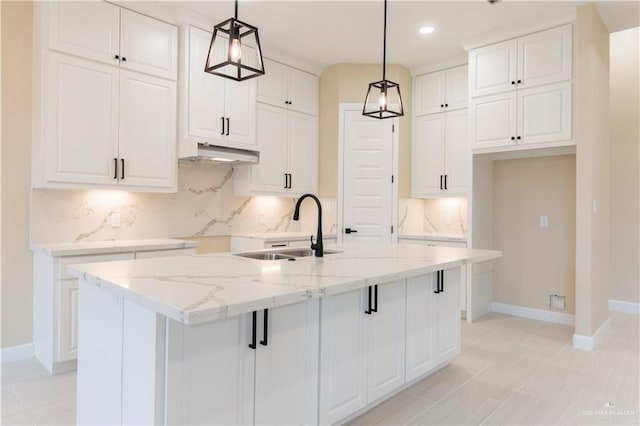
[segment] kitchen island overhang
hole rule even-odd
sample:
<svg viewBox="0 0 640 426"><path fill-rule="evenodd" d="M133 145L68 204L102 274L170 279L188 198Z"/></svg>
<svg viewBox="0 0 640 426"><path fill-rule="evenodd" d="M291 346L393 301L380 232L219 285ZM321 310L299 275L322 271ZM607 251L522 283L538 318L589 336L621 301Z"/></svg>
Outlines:
<svg viewBox="0 0 640 426"><path fill-rule="evenodd" d="M463 265L498 258L501 252L411 245L336 246L342 252L319 258L266 261L242 258L230 253L80 265L69 269L81 279L78 385L78 421L82 423L276 423L286 421L309 423L333 423L363 409L412 380L410 370L426 375L459 351L459 318L456 285L448 282ZM351 386L360 395L346 410L331 390L341 364L334 364L335 377L330 372L332 338L339 342L341 329L360 344L344 359L361 373L343 388ZM396 360L386 367L395 381L376 387L374 378L363 378L373 367L376 352L389 352L383 358ZM418 333L418 342L433 338L419 364L404 350L406 337ZM422 299L425 329L416 331L410 304ZM300 396L299 409L284 408L269 395L285 395L290 391L289 399ZM286 371L273 366L288 356ZM225 391L211 390L211 381L222 384ZM283 392L262 392L267 383ZM370 310L374 293L376 314L367 313L367 302ZM445 326L450 328L453 339L446 337ZM209 395L201 394L209 382ZM383 342L377 350L371 341ZM283 371L279 376L267 371ZM381 306L378 311L378 286Z"/></svg>

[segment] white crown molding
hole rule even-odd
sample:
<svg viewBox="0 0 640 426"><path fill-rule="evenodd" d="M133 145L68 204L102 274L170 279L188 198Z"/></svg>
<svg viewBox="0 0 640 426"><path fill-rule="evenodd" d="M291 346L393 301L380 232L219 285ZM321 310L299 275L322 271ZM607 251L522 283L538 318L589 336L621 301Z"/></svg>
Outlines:
<svg viewBox="0 0 640 426"><path fill-rule="evenodd" d="M464 49L468 51L477 48L499 42L519 37L528 34L544 30L566 24L575 22L576 16L576 12L574 8L572 11L567 13L554 15L546 19L529 23L510 28L493 31L464 40L460 42Z"/></svg>
<svg viewBox="0 0 640 426"><path fill-rule="evenodd" d="M575 324L575 316L571 314L550 311L514 305L493 302L491 305L491 310L498 313L537 320L572 326Z"/></svg>
<svg viewBox="0 0 640 426"><path fill-rule="evenodd" d="M421 75L426 74L437 71L458 66L465 65L468 63L468 54L464 53L459 55L453 56L436 62L418 66L410 69L412 77L415 77Z"/></svg>
<svg viewBox="0 0 640 426"><path fill-rule="evenodd" d="M585 350L593 350L601 341L603 337L607 334L610 329L611 322L609 318L597 329L593 336L586 336L582 335L574 334L572 340L573 346L578 349Z"/></svg>
<svg viewBox="0 0 640 426"><path fill-rule="evenodd" d="M34 356L34 347L33 343L26 344L8 347L0 349L0 355L1 363L5 363L25 359L30 358Z"/></svg>

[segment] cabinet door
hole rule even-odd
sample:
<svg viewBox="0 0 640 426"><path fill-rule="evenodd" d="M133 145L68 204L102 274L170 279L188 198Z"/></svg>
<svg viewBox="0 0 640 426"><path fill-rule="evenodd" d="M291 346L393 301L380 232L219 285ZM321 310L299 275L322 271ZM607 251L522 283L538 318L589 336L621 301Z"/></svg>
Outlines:
<svg viewBox="0 0 640 426"><path fill-rule="evenodd" d="M239 82L227 79L224 79L225 85L225 115L226 124L225 133L227 141L238 144L238 147L256 147L256 85L257 83L255 79Z"/></svg>
<svg viewBox="0 0 640 426"><path fill-rule="evenodd" d="M502 94L482 97L472 99L469 110L471 130L470 131L472 148L476 149L480 148L511 145L515 143L516 132L516 104L517 96L516 91Z"/></svg>
<svg viewBox="0 0 640 426"><path fill-rule="evenodd" d="M446 75L445 71L436 72L419 76L415 78L415 108L414 115L421 115L444 111L445 98L445 94L448 84L445 83Z"/></svg>
<svg viewBox="0 0 640 426"><path fill-rule="evenodd" d="M286 192L285 185L285 176L287 161L287 112L284 108L275 107L268 105L258 104L257 130L258 129L257 135L258 147L261 151L260 156L260 163L251 166L251 186L254 191L271 192Z"/></svg>
<svg viewBox="0 0 640 426"><path fill-rule="evenodd" d="M365 339L365 325L364 302L363 291L359 290L334 296L325 297L321 299L321 317L320 377L319 424L334 424L364 407L367 403L367 361Z"/></svg>
<svg viewBox="0 0 640 426"><path fill-rule="evenodd" d="M120 43L121 67L127 69L173 80L177 79L177 27L129 10L121 9L121 36Z"/></svg>
<svg viewBox="0 0 640 426"><path fill-rule="evenodd" d="M436 364L440 364L449 360L460 352L460 311L458 298L458 294L461 277L461 268L455 268L443 271L444 278L443 289L440 293L433 294L434 324L435 325L436 341L435 352Z"/></svg>
<svg viewBox="0 0 640 426"><path fill-rule="evenodd" d="M407 285L406 294L407 298L406 315L406 382L409 382L425 374L435 367L434 336L432 297L434 297L434 289L435 275L433 273L407 279Z"/></svg>
<svg viewBox="0 0 640 426"><path fill-rule="evenodd" d="M56 362L61 362L77 358L78 338L78 279L67 279L60 281L59 286L58 303L59 311L58 334L57 338L58 344L58 352Z"/></svg>
<svg viewBox="0 0 640 426"><path fill-rule="evenodd" d="M570 24L564 26L532 34L518 39L518 79L522 82L517 85L519 89L571 79L572 75L572 26Z"/></svg>
<svg viewBox="0 0 640 426"><path fill-rule="evenodd" d="M406 289L404 279L391 283L377 286L378 297L377 295L376 312L371 315L366 315L368 322L368 363L368 402L373 402L403 385L405 381L405 317Z"/></svg>
<svg viewBox="0 0 640 426"><path fill-rule="evenodd" d="M318 366L319 322L319 299L268 310L267 346L259 344L256 353L255 398L255 424L264 425L307 425L318 424ZM263 327L258 327L259 341L265 332ZM258 323L263 326L263 320Z"/></svg>
<svg viewBox="0 0 640 426"><path fill-rule="evenodd" d="M251 341L252 314L232 316L228 319L196 326L187 326L172 320L168 320L166 374L167 386L165 424L184 425L207 424L241 425L253 423L254 403L255 351L247 346Z"/></svg>
<svg viewBox="0 0 640 426"><path fill-rule="evenodd" d="M118 68L67 55L51 53L48 57L47 125L46 129L47 147L47 180L54 182L73 182L89 184L115 184L114 173L114 158L118 158Z"/></svg>
<svg viewBox="0 0 640 426"><path fill-rule="evenodd" d="M258 93L257 97L259 102L265 103L280 107L287 108L287 85L288 67L280 63L264 58L265 75L258 78Z"/></svg>
<svg viewBox="0 0 640 426"><path fill-rule="evenodd" d="M517 57L517 40L513 39L472 50L469 54L469 87L471 97L479 96L502 92L511 90L515 88L516 75Z"/></svg>
<svg viewBox="0 0 640 426"><path fill-rule="evenodd" d="M128 186L175 187L177 166L176 151L176 82L170 81L133 72L122 70L120 81L120 112L119 145L120 159L118 172L119 184Z"/></svg>
<svg viewBox="0 0 640 426"><path fill-rule="evenodd" d="M571 82L564 82L555 84L536 87L528 89L518 90L517 97L518 135L522 138L517 143L539 143L557 141L570 140L572 134L571 123L572 109Z"/></svg>
<svg viewBox="0 0 640 426"><path fill-rule="evenodd" d="M287 99L289 102L288 109L312 115L318 115L318 77L312 74L289 67L288 68L288 82Z"/></svg>
<svg viewBox="0 0 640 426"><path fill-rule="evenodd" d="M441 193L441 183L444 173L444 158L445 154L444 150L445 138L445 114L432 114L430 115L416 117L412 157L413 191L416 196Z"/></svg>
<svg viewBox="0 0 640 426"><path fill-rule="evenodd" d="M446 189L448 193L466 193L469 181L469 172L471 168L470 155L470 147L468 137L468 116L466 110L446 112L446 124L445 163Z"/></svg>
<svg viewBox="0 0 640 426"><path fill-rule="evenodd" d="M316 192L317 186L317 173L318 167L317 144L317 117L299 113L294 111L289 111L287 124L288 130L288 167L287 169L290 174L290 192L298 194L310 192Z"/></svg>
<svg viewBox="0 0 640 426"><path fill-rule="evenodd" d="M120 8L107 2L56 1L46 3L49 10L48 22L49 26L49 48L55 50L110 64L117 65L119 61L115 58L119 53L119 40Z"/></svg>
<svg viewBox="0 0 640 426"><path fill-rule="evenodd" d="M445 98L446 110L449 111L467 108L468 96L468 81L469 79L468 66L464 65L446 70L446 80Z"/></svg>
<svg viewBox="0 0 640 426"><path fill-rule="evenodd" d="M122 423L122 389L123 313L124 301L122 297L115 296L94 285L81 281L80 286L78 319L79 317L78 344L89 354L100 354L101 356L78 357L77 396L77 424L108 424L113 425Z"/></svg>
<svg viewBox="0 0 640 426"><path fill-rule="evenodd" d="M205 72L204 68L212 34L190 26L187 33L188 41L188 97L188 132L190 136L203 138L202 142L211 142L223 138L223 130L225 90L225 84L224 79Z"/></svg>

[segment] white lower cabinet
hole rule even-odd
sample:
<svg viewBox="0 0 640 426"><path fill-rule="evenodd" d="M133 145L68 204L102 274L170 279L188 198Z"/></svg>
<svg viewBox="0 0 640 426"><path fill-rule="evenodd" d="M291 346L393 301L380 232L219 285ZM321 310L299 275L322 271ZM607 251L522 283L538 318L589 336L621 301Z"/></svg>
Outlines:
<svg viewBox="0 0 640 426"><path fill-rule="evenodd" d="M401 280L340 295L323 298L321 311L320 390L320 424L336 423L400 387L405 383L404 373L405 321L405 281Z"/></svg>
<svg viewBox="0 0 640 426"><path fill-rule="evenodd" d="M461 278L461 268L456 268L424 275L407 279L406 346L406 381L409 382L422 376L426 373L447 362L460 351L460 317L458 309L458 290Z"/></svg>
<svg viewBox="0 0 640 426"><path fill-rule="evenodd" d="M252 312L209 324L191 327L169 320L167 362L167 383L175 386L168 386L166 400L167 424L317 424L319 301L315 300L257 312L254 326ZM125 350L125 358L136 351Z"/></svg>

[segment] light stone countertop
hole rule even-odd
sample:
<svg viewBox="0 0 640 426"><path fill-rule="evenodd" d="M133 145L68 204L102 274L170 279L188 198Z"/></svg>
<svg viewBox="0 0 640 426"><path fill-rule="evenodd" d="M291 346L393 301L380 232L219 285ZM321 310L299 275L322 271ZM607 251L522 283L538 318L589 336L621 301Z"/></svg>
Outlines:
<svg viewBox="0 0 640 426"><path fill-rule="evenodd" d="M35 252L41 252L55 257L66 256L87 255L109 253L149 251L156 250L163 250L189 248L193 248L198 246L198 242L178 239L161 238L155 239L123 240L84 242L57 243L47 244L33 244L30 249Z"/></svg>
<svg viewBox="0 0 640 426"><path fill-rule="evenodd" d="M397 237L400 239L425 240L441 241L462 242L466 242L468 237L464 234L444 233L411 233L409 234L402 234Z"/></svg>
<svg viewBox="0 0 640 426"><path fill-rule="evenodd" d="M412 244L358 245L331 246L342 253L326 255L322 258L308 257L290 261L285 260L267 261L245 258L226 253L98 263L68 266L70 273L117 296L123 297L153 311L188 325L195 325L253 311L301 302L313 298L342 293L352 290L471 263L486 261L500 257L500 251L425 246Z"/></svg>

